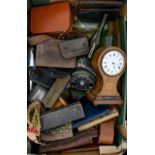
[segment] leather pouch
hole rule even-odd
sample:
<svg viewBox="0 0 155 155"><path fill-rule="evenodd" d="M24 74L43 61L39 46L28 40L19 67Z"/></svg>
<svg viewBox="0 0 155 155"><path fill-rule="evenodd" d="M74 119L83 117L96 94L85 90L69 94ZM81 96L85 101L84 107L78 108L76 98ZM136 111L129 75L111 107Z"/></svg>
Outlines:
<svg viewBox="0 0 155 155"><path fill-rule="evenodd" d="M32 71L31 72L31 77L30 77L33 82L43 86L47 88L50 88L51 86L54 82L56 78L61 78L66 76L71 73L72 70L64 69L47 68L46 68L38 67L36 70Z"/></svg>
<svg viewBox="0 0 155 155"><path fill-rule="evenodd" d="M35 85L32 89L28 97L28 101L31 102L35 101L36 100L40 101L41 103L43 100L43 99L45 96L47 92L47 90L43 87L39 85Z"/></svg>
<svg viewBox="0 0 155 155"><path fill-rule="evenodd" d="M84 112L82 106L80 102L76 102L75 104L72 104L66 107L55 110L51 110L41 114L41 129L42 131L47 130L51 128L57 127L72 121L75 120L85 117Z"/></svg>
<svg viewBox="0 0 155 155"><path fill-rule="evenodd" d="M47 40L37 45L36 54L36 66L48 67L65 68L75 68L76 66L76 58L74 58L66 59L63 55L67 54L62 52L59 47L60 40L54 39L50 39L48 40Z"/></svg>
<svg viewBox="0 0 155 155"><path fill-rule="evenodd" d="M93 142L93 138L97 138L98 134L97 130L95 129L97 128L91 128L91 129L81 132L79 132L72 137L64 140L58 141L48 144L44 145L45 146L41 145L40 146L39 152L41 153L50 152L58 152L63 150L72 148L85 145L90 144L94 143Z"/></svg>
<svg viewBox="0 0 155 155"><path fill-rule="evenodd" d="M62 51L62 56L67 59L71 58L75 58L75 57L84 55L88 54L89 50L89 48L88 41L86 37L84 37L80 38L71 40L66 40L62 41L59 43L61 51Z"/></svg>
<svg viewBox="0 0 155 155"><path fill-rule="evenodd" d="M55 3L43 6L32 7L31 11L30 28L31 32L35 34L46 33L58 34L63 33L67 33L71 31L72 29L71 11L70 7L70 3L68 2L62 2L58 3Z"/></svg>
<svg viewBox="0 0 155 155"><path fill-rule="evenodd" d="M111 120L104 122L100 125L100 132L99 139L98 143L101 144L110 144L108 145L113 144L114 136L114 127L115 121L116 120L112 119Z"/></svg>
<svg viewBox="0 0 155 155"><path fill-rule="evenodd" d="M44 142L49 142L59 140L61 140L72 137L73 135L72 127L71 123L68 123L64 125L56 128L50 129L41 133L41 140Z"/></svg>

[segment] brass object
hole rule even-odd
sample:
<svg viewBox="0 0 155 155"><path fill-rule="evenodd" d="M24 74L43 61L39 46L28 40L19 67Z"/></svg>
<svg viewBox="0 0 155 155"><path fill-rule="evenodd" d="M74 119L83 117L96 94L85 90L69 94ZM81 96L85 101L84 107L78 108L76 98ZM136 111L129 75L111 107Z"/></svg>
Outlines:
<svg viewBox="0 0 155 155"><path fill-rule="evenodd" d="M67 106L68 105L67 102L62 98L64 97L59 97L55 103L54 102L53 108L58 108L62 106Z"/></svg>

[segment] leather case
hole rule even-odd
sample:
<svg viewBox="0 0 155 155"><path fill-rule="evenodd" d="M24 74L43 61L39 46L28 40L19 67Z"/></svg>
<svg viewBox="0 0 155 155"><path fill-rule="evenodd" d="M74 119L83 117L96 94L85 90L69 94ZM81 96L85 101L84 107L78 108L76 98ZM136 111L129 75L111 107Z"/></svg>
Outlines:
<svg viewBox="0 0 155 155"><path fill-rule="evenodd" d="M70 153L83 152L92 151L99 150L99 148L98 144L88 144L90 145L86 145L74 148L62 151L62 153Z"/></svg>
<svg viewBox="0 0 155 155"><path fill-rule="evenodd" d="M34 6L41 5L45 5L50 3L61 2L65 0L31 0L32 5ZM66 0L69 1L74 7L74 1L76 0Z"/></svg>
<svg viewBox="0 0 155 155"><path fill-rule="evenodd" d="M71 123L68 123L64 125L56 128L50 129L46 131L42 132L40 136L42 141L45 142L49 142L53 141L60 140L72 137L73 135L72 127Z"/></svg>
<svg viewBox="0 0 155 155"><path fill-rule="evenodd" d="M35 85L32 89L28 97L28 101L31 102L35 101L36 100L40 101L41 103L43 100L43 99L45 96L47 92L47 91L48 90L43 87L39 85Z"/></svg>
<svg viewBox="0 0 155 155"><path fill-rule="evenodd" d="M64 77L68 75L73 71L68 69L64 69L48 68L38 67L36 70L32 71L31 70L31 74L30 77L33 82L43 86L47 88L50 88L51 86L54 82L56 78L60 78Z"/></svg>
<svg viewBox="0 0 155 155"><path fill-rule="evenodd" d="M64 57L62 56L66 53L62 53L64 52L60 50L59 46L60 40L52 39L48 39L50 40L47 40L37 45L36 54L36 66L48 67L65 68L75 68L76 66L76 58L67 59Z"/></svg>
<svg viewBox="0 0 155 155"><path fill-rule="evenodd" d="M112 9L110 9L106 8L108 9L95 9L79 10L77 14L77 15L81 21L93 22L97 22L101 21L104 14L108 14L107 20L115 20L119 15L120 9L116 8Z"/></svg>
<svg viewBox="0 0 155 155"><path fill-rule="evenodd" d="M54 104L61 94L65 88L68 83L70 79L70 76L69 75L63 78L60 78L56 79L56 80L52 86L51 87L46 96L44 97L43 102L46 108L52 108Z"/></svg>
<svg viewBox="0 0 155 155"><path fill-rule="evenodd" d="M72 122L72 124L73 128L77 128L79 126L87 123L96 119L104 116L110 112L110 108L109 110L108 106L104 105L103 107L103 105L95 106L89 101L85 99L86 100L83 100L81 101L84 112L85 113L85 117L78 120Z"/></svg>
<svg viewBox="0 0 155 155"><path fill-rule="evenodd" d="M89 50L89 48L88 41L86 37L83 37L81 38L69 40L66 40L62 41L59 43L61 51L63 51L62 53L63 57L67 59L71 58L75 58L75 57L84 55L88 54Z"/></svg>
<svg viewBox="0 0 155 155"><path fill-rule="evenodd" d="M72 30L72 25L71 14L70 3L68 2L61 2L59 3L55 3L43 6L32 7L31 11L30 28L31 32L35 34L46 33L50 33L57 34L69 32Z"/></svg>
<svg viewBox="0 0 155 155"><path fill-rule="evenodd" d="M63 150L72 148L85 145L90 144L94 143L93 142L93 138L97 138L98 134L98 132L95 128L91 128L91 129L81 132L79 132L72 137L64 140L54 142L47 144L43 146L44 145L40 145L39 153L40 151L40 153L51 152L58 152Z"/></svg>
<svg viewBox="0 0 155 155"><path fill-rule="evenodd" d="M41 114L41 129L42 131L59 126L60 126L69 122L71 122L78 119L85 117L84 112L82 106L80 102L76 102L76 103L70 105L66 107L55 110L51 110Z"/></svg>
<svg viewBox="0 0 155 155"><path fill-rule="evenodd" d="M120 9L123 4L123 2L121 1L112 0L108 1L104 0L77 0L75 4L75 14L83 21L92 22L96 22L101 20L104 14L108 14L108 20L115 20L119 15Z"/></svg>
<svg viewBox="0 0 155 155"><path fill-rule="evenodd" d="M101 144L109 144L109 145L113 144L114 138L114 129L115 119L111 119L111 120L104 122L100 125L100 132L99 139L98 143Z"/></svg>
<svg viewBox="0 0 155 155"><path fill-rule="evenodd" d="M92 9L107 8L120 8L123 4L123 2L122 1L112 0L77 0L76 3L76 7L77 5L78 9Z"/></svg>

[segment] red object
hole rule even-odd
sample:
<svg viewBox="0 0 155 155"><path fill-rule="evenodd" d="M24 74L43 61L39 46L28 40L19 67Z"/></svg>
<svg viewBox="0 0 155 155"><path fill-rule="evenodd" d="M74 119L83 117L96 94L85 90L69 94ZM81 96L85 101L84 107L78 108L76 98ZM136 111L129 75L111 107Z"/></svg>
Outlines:
<svg viewBox="0 0 155 155"><path fill-rule="evenodd" d="M58 3L55 3L44 6L42 6L32 7L31 11L30 28L31 32L35 34L46 33L54 33L52 34L65 33L69 32L73 29L72 28L71 10L69 2L62 2Z"/></svg>

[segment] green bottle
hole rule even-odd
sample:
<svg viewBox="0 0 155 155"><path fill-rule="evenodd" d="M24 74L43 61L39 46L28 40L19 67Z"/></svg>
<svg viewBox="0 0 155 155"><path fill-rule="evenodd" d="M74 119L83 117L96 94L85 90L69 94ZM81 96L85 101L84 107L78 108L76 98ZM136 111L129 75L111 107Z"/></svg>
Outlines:
<svg viewBox="0 0 155 155"><path fill-rule="evenodd" d="M114 34L110 33L108 33L101 36L101 41L100 46L103 47L107 47L116 46L116 36L115 38Z"/></svg>
<svg viewBox="0 0 155 155"><path fill-rule="evenodd" d="M98 47L100 43L100 38L102 31L103 27L105 26L106 20L108 15L106 13L103 17L100 25L94 36L92 38L90 44L90 51L88 55L88 58L91 59L94 53L94 52Z"/></svg>

